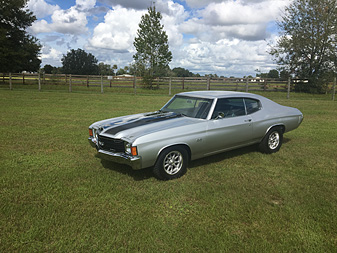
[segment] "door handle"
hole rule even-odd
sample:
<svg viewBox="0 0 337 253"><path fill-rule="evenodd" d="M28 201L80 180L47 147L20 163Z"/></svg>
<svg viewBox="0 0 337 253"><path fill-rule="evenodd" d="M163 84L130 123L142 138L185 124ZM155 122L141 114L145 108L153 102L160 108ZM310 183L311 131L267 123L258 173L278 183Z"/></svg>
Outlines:
<svg viewBox="0 0 337 253"><path fill-rule="evenodd" d="M244 120L244 122L251 122L253 120L251 119L247 119L249 120Z"/></svg>

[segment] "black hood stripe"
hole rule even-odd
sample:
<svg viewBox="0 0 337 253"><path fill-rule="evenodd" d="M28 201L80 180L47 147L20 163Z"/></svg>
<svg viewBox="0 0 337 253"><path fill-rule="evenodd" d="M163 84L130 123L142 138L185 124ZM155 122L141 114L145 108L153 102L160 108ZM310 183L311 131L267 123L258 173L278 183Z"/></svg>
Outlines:
<svg viewBox="0 0 337 253"><path fill-rule="evenodd" d="M183 116L180 114L172 113L166 114L168 113L163 114L161 113L154 116L152 115L149 117L140 118L140 119L118 126L114 126L105 131L104 133L107 133L113 135L117 134L119 132L133 128L150 124L167 120Z"/></svg>

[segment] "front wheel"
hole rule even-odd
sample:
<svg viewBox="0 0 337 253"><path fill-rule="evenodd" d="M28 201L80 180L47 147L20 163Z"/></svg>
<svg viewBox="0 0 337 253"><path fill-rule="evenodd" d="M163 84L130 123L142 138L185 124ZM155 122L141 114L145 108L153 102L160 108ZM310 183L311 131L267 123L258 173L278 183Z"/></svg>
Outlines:
<svg viewBox="0 0 337 253"><path fill-rule="evenodd" d="M163 150L165 151L162 151L158 158L153 170L154 175L159 179L164 180L168 180L178 178L185 174L187 170L188 158L188 153L185 148L178 146L174 147L173 147Z"/></svg>
<svg viewBox="0 0 337 253"><path fill-rule="evenodd" d="M264 153L270 154L279 151L280 148L282 144L283 138L283 132L281 127L276 127L274 128L273 128L268 132L259 145L259 149Z"/></svg>

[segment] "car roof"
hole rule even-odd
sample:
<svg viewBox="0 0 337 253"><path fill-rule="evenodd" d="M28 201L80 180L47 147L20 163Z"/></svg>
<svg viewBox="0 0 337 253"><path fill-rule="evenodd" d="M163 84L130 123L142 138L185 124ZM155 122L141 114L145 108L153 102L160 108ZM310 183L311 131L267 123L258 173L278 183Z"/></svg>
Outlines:
<svg viewBox="0 0 337 253"><path fill-rule="evenodd" d="M259 99L264 98L260 96L255 94L243 92L225 91L193 91L191 92L183 92L176 95L187 96L198 97L214 99L215 98L238 97L247 97Z"/></svg>

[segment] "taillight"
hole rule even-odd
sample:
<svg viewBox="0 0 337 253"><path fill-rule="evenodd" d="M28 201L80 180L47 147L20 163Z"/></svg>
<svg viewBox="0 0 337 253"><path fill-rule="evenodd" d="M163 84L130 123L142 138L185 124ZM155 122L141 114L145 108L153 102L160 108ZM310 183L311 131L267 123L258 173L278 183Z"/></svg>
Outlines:
<svg viewBox="0 0 337 253"><path fill-rule="evenodd" d="M92 137L93 137L93 130L91 129L89 129L89 136Z"/></svg>

